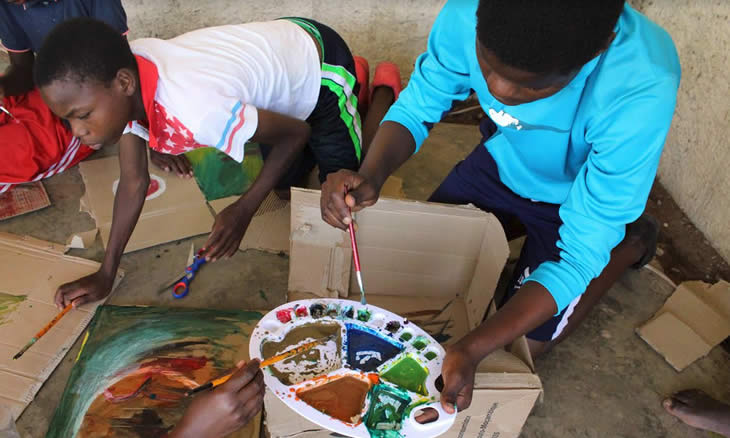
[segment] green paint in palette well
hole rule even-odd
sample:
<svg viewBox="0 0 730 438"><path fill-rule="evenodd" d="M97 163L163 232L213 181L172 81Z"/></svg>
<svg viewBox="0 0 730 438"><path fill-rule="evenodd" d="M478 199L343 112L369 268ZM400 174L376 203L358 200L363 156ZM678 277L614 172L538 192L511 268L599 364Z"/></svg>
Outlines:
<svg viewBox="0 0 730 438"><path fill-rule="evenodd" d="M373 387L369 395L370 405L365 417L365 425L369 432L372 438L396 438L402 436L399 432L402 426L411 399L408 393L400 389L383 384L378 384Z"/></svg>
<svg viewBox="0 0 730 438"><path fill-rule="evenodd" d="M406 356L398 360L379 376L384 380L390 382L400 387L422 395L429 395L425 383L429 371L416 359L410 355Z"/></svg>
<svg viewBox="0 0 730 438"><path fill-rule="evenodd" d="M9 316L15 311L19 304L26 300L27 296L25 295L13 295L0 292L0 326L10 321Z"/></svg>

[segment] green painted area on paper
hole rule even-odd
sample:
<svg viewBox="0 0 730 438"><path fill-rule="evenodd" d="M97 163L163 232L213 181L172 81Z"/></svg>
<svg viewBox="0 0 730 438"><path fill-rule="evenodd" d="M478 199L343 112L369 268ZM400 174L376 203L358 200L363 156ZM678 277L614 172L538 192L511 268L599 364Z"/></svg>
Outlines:
<svg viewBox="0 0 730 438"><path fill-rule="evenodd" d="M236 195L240 195L248 190L259 174L263 166L263 159L259 146L253 142L246 145L244 160L240 164L224 153L214 148L204 148L196 149L185 154L192 166L195 178L201 190L208 201Z"/></svg>
<svg viewBox="0 0 730 438"><path fill-rule="evenodd" d="M9 317L23 301L25 301L27 297L26 295L13 295L0 292L0 326L10 321Z"/></svg>
<svg viewBox="0 0 730 438"><path fill-rule="evenodd" d="M425 384L426 379L428 375L428 370L416 359L409 354L394 363L379 376L383 379L400 387L425 396L428 394Z"/></svg>

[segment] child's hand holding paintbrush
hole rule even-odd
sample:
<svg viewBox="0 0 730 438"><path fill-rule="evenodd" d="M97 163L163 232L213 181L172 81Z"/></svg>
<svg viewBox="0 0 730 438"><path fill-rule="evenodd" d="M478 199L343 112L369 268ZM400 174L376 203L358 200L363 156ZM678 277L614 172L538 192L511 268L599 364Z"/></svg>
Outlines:
<svg viewBox="0 0 730 438"><path fill-rule="evenodd" d="M169 438L206 437L224 437L243 427L256 416L263 406L264 388L263 374L260 370L260 363L257 359L246 363L242 361L238 363L236 371L230 374L226 382L216 386L216 390L203 392L194 398L183 417L170 434Z"/></svg>

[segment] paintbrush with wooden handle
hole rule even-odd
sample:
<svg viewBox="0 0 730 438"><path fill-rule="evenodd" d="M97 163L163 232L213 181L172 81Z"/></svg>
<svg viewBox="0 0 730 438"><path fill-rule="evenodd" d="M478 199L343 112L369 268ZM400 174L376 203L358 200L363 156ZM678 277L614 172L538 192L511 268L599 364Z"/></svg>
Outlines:
<svg viewBox="0 0 730 438"><path fill-rule="evenodd" d="M317 346L334 339L334 335L330 335L330 336L314 341L307 343L288 351L264 360L260 363L259 368L261 369L294 356L305 352ZM228 381L235 372L235 369L234 371L191 390L187 391L186 395L189 396L205 390L214 388L223 384Z"/></svg>

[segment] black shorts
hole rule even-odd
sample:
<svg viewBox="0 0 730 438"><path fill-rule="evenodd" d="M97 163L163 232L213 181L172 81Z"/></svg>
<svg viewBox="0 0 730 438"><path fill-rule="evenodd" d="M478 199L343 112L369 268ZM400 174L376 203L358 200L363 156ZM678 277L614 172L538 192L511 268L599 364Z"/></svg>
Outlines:
<svg viewBox="0 0 730 438"><path fill-rule="evenodd" d="M322 77L319 98L313 111L306 120L311 128L311 136L306 147L277 185L276 189L284 189L296 185L303 181L316 164L319 168L319 181L323 182L328 174L342 169L357 170L360 166L362 134L361 121L357 110L359 86L356 80L355 65L352 53L342 38L331 28L313 20L298 18L284 18L299 25L318 41L323 50ZM270 146L260 145L265 160L270 150Z"/></svg>

